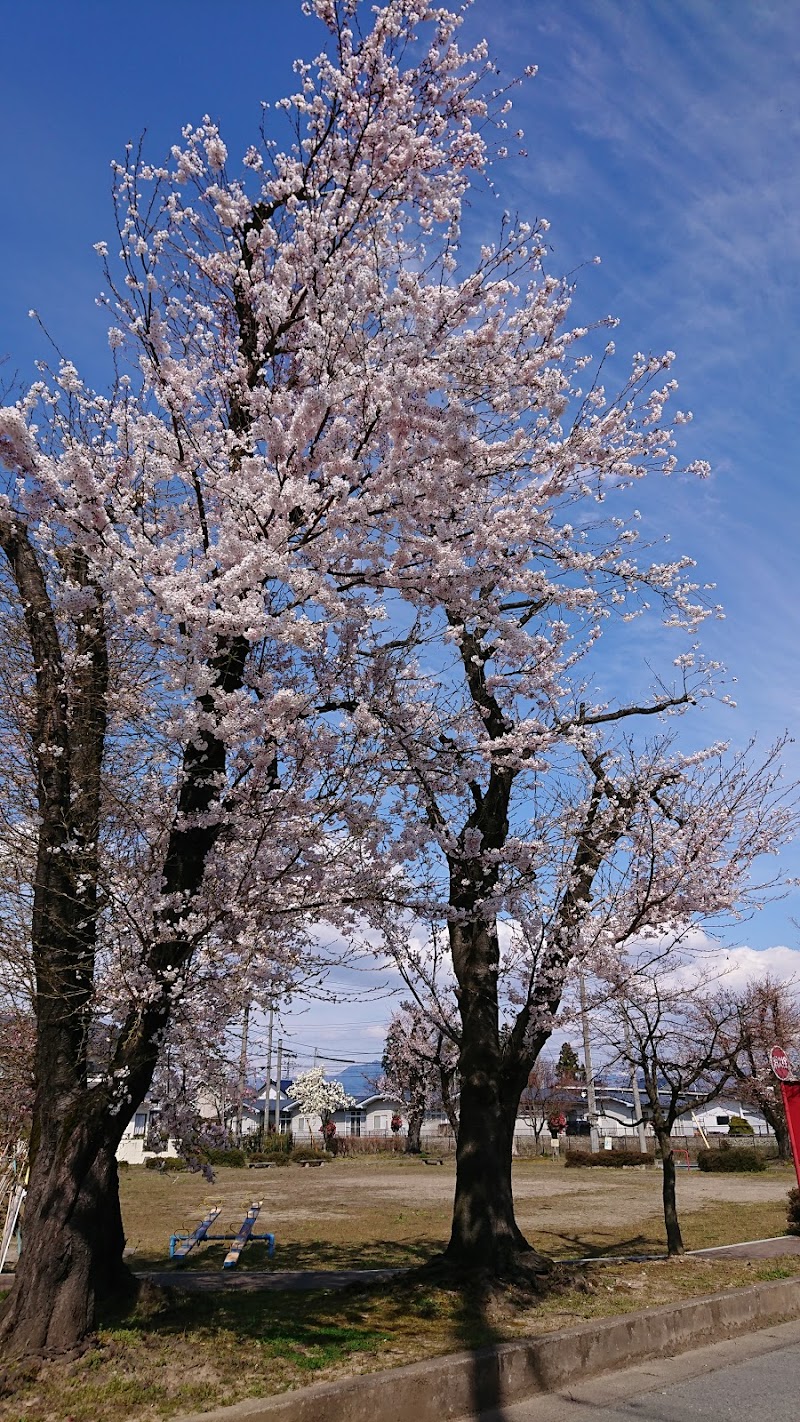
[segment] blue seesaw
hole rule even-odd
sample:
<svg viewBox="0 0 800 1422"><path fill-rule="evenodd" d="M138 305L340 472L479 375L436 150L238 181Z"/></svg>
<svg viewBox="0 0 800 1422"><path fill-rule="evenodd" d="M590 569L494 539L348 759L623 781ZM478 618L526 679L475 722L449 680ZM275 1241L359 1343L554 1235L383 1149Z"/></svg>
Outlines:
<svg viewBox="0 0 800 1422"><path fill-rule="evenodd" d="M226 1256L222 1268L227 1269L234 1268L238 1262L242 1252L249 1241L267 1241L269 1258L274 1257L275 1237L273 1233L254 1234L253 1229L261 1209L262 1201L254 1201L248 1209L244 1221L236 1235L227 1234L217 1235L208 1232L221 1213L221 1206L214 1207L196 1229L191 1234L175 1233L170 1237L169 1258L181 1263L198 1244L206 1242L228 1242L231 1246Z"/></svg>

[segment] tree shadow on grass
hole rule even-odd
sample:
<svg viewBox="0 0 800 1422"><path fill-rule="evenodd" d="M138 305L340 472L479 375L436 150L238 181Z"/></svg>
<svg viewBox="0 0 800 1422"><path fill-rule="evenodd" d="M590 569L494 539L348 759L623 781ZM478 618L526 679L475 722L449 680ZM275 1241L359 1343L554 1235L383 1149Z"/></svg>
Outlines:
<svg viewBox="0 0 800 1422"><path fill-rule="evenodd" d="M241 1353L242 1348L257 1342L266 1361L273 1357L306 1376L346 1358L353 1352L375 1352L383 1337L380 1319L376 1324L364 1309L334 1293L219 1292L182 1294L177 1276L174 1289L146 1291L146 1297L132 1310L121 1305L106 1304L98 1320L101 1329L141 1335L145 1339L166 1341L189 1334L197 1335L198 1343L211 1340L218 1355L221 1349ZM313 1375L296 1378L297 1384L313 1380Z"/></svg>
<svg viewBox="0 0 800 1422"><path fill-rule="evenodd" d="M469 1355L466 1361L469 1397L465 1402L465 1413L481 1418L483 1422L507 1422L509 1405L519 1400L520 1348L525 1342L508 1329L509 1322L521 1311L528 1311L551 1295L575 1284L574 1272L554 1265L533 1250L512 1259L503 1278L444 1269L439 1259L401 1281L408 1288L415 1279L439 1280L455 1297L451 1316L456 1340ZM524 1359L523 1368L532 1379L531 1390L546 1389L546 1380L538 1373L538 1355L534 1350Z"/></svg>
<svg viewBox="0 0 800 1422"><path fill-rule="evenodd" d="M405 1268L413 1268L427 1263L441 1248L441 1241L422 1238L412 1241L397 1242L374 1240L342 1243L326 1240L281 1243L278 1236L274 1257L269 1257L266 1243L255 1241L245 1246L235 1272L261 1271L278 1272L286 1271ZM224 1243L211 1243L196 1247L182 1264L171 1263L166 1253L152 1253L138 1252L127 1257L126 1261L135 1272L175 1268L176 1279L184 1272L221 1270L228 1246Z"/></svg>
<svg viewBox="0 0 800 1422"><path fill-rule="evenodd" d="M491 1413L496 1422L504 1418L500 1388L501 1331L492 1314L492 1293L479 1281L454 1281L446 1286L428 1269L414 1269L390 1283L366 1282L337 1291L180 1293L180 1275L175 1276L175 1290L145 1289L143 1298L134 1310L105 1306L99 1321L101 1329L146 1351L194 1339L193 1351L200 1365L206 1349L213 1346L215 1360L224 1359L230 1373L241 1356L254 1357L253 1345L257 1345L261 1378L268 1392L314 1383L321 1370L347 1369L350 1360L358 1356L357 1371L377 1371L434 1356L468 1349L470 1411Z"/></svg>
<svg viewBox="0 0 800 1422"><path fill-rule="evenodd" d="M491 1313L491 1295L489 1285L463 1289L457 1319L463 1347L474 1349L470 1362L471 1412L482 1418L489 1417L495 1422L506 1422L507 1414L503 1407L502 1345L504 1341Z"/></svg>
<svg viewBox="0 0 800 1422"><path fill-rule="evenodd" d="M574 1259L595 1259L629 1257L634 1260L641 1257L661 1256L666 1254L664 1241L642 1234L621 1240L616 1236L608 1242L598 1242L597 1238L588 1239L580 1235L540 1228L537 1232L537 1239L550 1242L549 1247L558 1249L558 1262L567 1263ZM565 1245L568 1253L560 1253Z"/></svg>

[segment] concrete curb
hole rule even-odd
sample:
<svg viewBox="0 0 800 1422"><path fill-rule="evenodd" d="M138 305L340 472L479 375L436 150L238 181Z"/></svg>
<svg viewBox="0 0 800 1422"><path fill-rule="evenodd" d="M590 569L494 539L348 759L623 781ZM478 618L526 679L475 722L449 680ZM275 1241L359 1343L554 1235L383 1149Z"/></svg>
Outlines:
<svg viewBox="0 0 800 1422"><path fill-rule="evenodd" d="M323 1422L450 1422L499 1407L650 1358L664 1357L800 1317L800 1277L760 1284L628 1314L526 1340L511 1342L473 1352L436 1357L422 1362L261 1399L249 1399L229 1407L182 1417L178 1422Z"/></svg>

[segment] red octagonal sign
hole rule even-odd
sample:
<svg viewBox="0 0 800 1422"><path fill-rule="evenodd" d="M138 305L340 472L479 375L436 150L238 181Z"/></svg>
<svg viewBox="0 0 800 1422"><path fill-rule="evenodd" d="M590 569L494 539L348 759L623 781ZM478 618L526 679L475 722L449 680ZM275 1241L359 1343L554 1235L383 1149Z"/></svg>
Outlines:
<svg viewBox="0 0 800 1422"><path fill-rule="evenodd" d="M783 1048L779 1046L775 1046L770 1050L769 1057L770 1065L776 1077L782 1081L788 1081L792 1074L791 1066L787 1054Z"/></svg>

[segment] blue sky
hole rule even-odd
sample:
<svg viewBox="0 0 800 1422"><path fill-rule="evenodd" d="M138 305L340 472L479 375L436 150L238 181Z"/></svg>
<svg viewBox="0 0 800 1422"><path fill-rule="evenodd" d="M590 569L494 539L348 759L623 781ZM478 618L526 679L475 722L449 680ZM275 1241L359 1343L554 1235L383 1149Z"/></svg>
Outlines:
<svg viewBox="0 0 800 1422"><path fill-rule="evenodd" d="M703 643L736 677L737 710L706 708L697 739L767 740L798 725L798 471L800 443L800 18L792 0L477 0L465 27L469 36L487 35L506 77L534 62L540 74L519 93L513 118L526 130L527 158L510 161L496 173L503 206L551 220L552 270L572 271L601 255L602 265L580 271L576 313L581 320L612 313L622 319L615 337L619 352L677 350L681 405L696 412L682 447L687 457L709 458L714 476L703 487L678 479L642 492L642 508L653 527L670 530L674 547L698 557L704 578L716 582L727 620L709 625ZM55 340L91 380L102 383L106 359L105 320L93 303L101 278L91 244L112 235L109 162L146 129L146 150L155 159L206 111L219 121L231 154L244 151L256 132L262 99L273 100L292 89L291 60L319 49L321 30L300 14L299 0L143 0L133 9L92 0L30 0L4 11L4 80L0 90L0 353L10 356L5 369L28 381L45 342L27 310L38 309ZM296 1035L303 1044L331 1028L329 1051L344 1037L370 1052L386 1013L374 1002L340 1012L344 1033L314 1008ZM732 937L760 949L799 943L797 894L766 910Z"/></svg>

